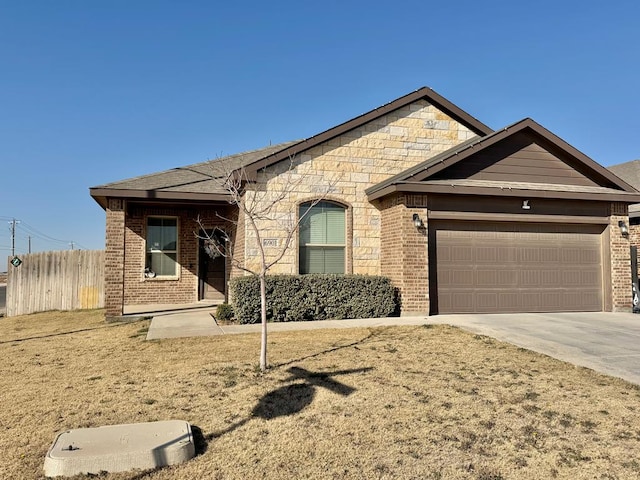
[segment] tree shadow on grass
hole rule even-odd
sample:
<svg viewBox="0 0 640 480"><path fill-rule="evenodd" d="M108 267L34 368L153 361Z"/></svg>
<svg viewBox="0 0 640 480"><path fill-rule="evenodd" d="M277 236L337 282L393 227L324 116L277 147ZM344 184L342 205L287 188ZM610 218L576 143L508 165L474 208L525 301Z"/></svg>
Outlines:
<svg viewBox="0 0 640 480"><path fill-rule="evenodd" d="M318 388L326 388L345 397L351 394L357 389L331 378L335 376L369 372L373 367L369 367L329 372L313 372L300 367L293 366L288 369L290 376L283 381L288 384L263 395L248 417L233 424L223 430L204 435L199 427L192 426L192 430L197 454L202 454L207 450L209 442L226 434L230 433L243 426L255 417L266 420L270 420L280 417L294 415L302 411L312 403Z"/></svg>
<svg viewBox="0 0 640 480"><path fill-rule="evenodd" d="M344 345L338 346L318 352L299 358L291 360L287 362L282 363L273 365L272 368L277 368L286 366L290 365L306 360L313 358L319 357L323 355L344 349L349 348L356 348L378 334L378 333L374 331L370 331L369 334L357 341Z"/></svg>
<svg viewBox="0 0 640 480"><path fill-rule="evenodd" d="M25 341L64 336L71 335L78 333L82 333L92 331L115 328L130 325L135 322L123 322L121 323L114 323L106 325L99 325L92 327L74 330L58 332L43 335L19 338L4 340L0 341L0 344L15 343L23 342ZM139 321L149 320L147 319L143 319Z"/></svg>

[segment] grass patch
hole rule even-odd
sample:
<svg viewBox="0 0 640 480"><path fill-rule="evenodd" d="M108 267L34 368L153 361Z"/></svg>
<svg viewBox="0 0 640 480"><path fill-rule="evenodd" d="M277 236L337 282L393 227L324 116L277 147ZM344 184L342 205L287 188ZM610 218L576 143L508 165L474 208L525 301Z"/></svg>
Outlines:
<svg viewBox="0 0 640 480"><path fill-rule="evenodd" d="M195 426L199 456L184 465L154 471L99 475L100 479L121 480L272 478L424 478L428 479L637 478L640 466L631 453L640 450L640 401L637 386L481 336L475 336L448 326L326 330L272 333L269 338L269 357L273 366L264 375L256 367L259 350L259 334L144 341L148 321L131 324L105 324L101 310L69 313L57 312L0 319L0 391L3 399L0 417L1 478L22 479L42 478L43 459L56 434L66 429L179 418Z"/></svg>

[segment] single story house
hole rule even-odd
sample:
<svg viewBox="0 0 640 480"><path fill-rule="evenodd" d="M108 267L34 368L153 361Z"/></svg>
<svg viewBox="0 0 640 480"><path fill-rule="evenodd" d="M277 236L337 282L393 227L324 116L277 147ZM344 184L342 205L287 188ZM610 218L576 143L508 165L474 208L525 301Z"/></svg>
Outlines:
<svg viewBox="0 0 640 480"><path fill-rule="evenodd" d="M347 273L388 276L400 291L402 314L587 311L631 311L630 239L624 231L629 222L628 205L640 202L639 191L528 117L496 132L431 89L424 87L310 138L93 187L89 193L106 211L106 315L121 316L128 308L153 304L190 304L202 299L228 299L228 281L257 265L261 249L272 259L286 242L285 231L271 220L259 219L260 245L248 218L229 202L229 192L223 185L230 172L243 173L242 195L266 206L271 202L278 217L295 222L303 209L309 208L306 227L298 232L271 273ZM228 255L212 258L206 251L207 243L197 234L203 230L229 247ZM283 181L292 176L297 180L291 184Z"/></svg>

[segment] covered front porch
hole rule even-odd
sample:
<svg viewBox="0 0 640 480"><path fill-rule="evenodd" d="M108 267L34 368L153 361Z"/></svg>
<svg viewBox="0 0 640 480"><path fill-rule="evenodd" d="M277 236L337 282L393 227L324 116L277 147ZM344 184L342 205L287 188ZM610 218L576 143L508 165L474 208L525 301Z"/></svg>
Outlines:
<svg viewBox="0 0 640 480"><path fill-rule="evenodd" d="M105 304L108 317L200 308L210 308L226 301L228 297L227 285L232 271L230 255L210 255L205 240L207 236L221 235L236 238L235 210L226 202L201 202L174 204L159 202L146 202L117 199L109 199L107 211L107 222Z"/></svg>

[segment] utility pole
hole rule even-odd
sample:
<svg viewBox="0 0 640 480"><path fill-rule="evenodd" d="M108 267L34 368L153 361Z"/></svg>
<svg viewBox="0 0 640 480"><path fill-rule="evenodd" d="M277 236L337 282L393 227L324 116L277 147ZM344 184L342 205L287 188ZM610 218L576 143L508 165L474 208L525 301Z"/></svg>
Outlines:
<svg viewBox="0 0 640 480"><path fill-rule="evenodd" d="M75 244L73 241L69 243L69 244L71 248L71 250L74 250L74 246Z"/></svg>
<svg viewBox="0 0 640 480"><path fill-rule="evenodd" d="M31 237L29 234L28 239L28 253L31 254Z"/></svg>
<svg viewBox="0 0 640 480"><path fill-rule="evenodd" d="M11 257L15 256L15 234L16 224L18 224L21 222L14 218L9 222L11 225Z"/></svg>

